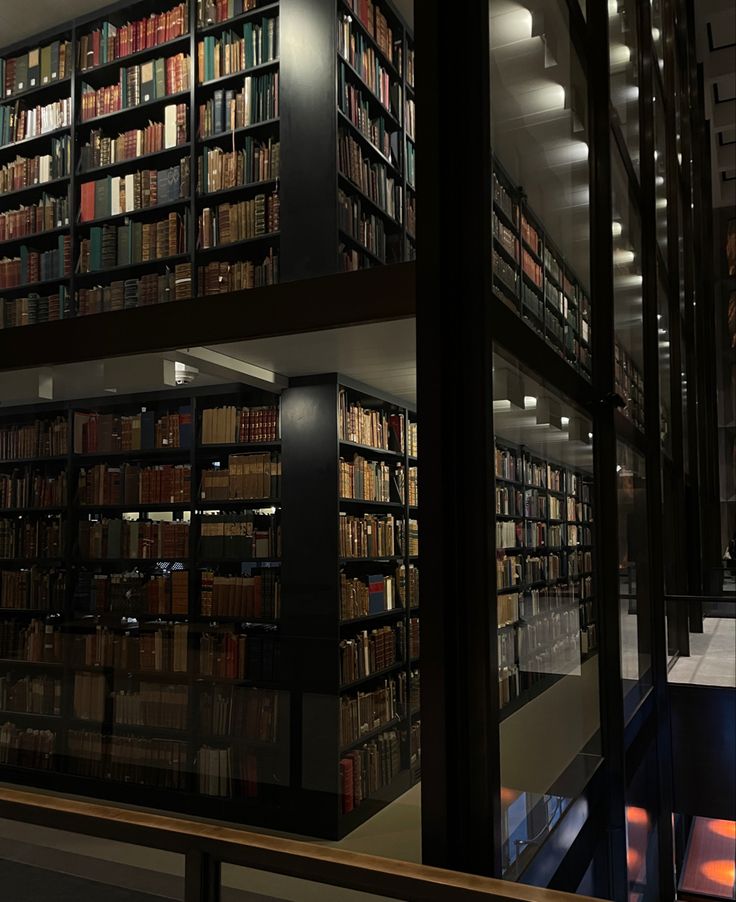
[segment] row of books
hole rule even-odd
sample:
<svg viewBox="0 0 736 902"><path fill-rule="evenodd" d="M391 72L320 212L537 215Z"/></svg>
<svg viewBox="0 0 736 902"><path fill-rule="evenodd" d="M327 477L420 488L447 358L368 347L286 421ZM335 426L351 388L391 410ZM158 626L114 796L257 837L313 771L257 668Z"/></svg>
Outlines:
<svg viewBox="0 0 736 902"><path fill-rule="evenodd" d="M339 464L339 493L341 498L365 500L375 502L389 502L393 501L392 490L392 484L396 491L396 500L401 501L403 497L398 489L397 474L400 465L390 466L386 462L370 461L356 454L352 460L340 459Z"/></svg>
<svg viewBox="0 0 736 902"><path fill-rule="evenodd" d="M176 411L170 410L162 414L147 408L136 414L122 415L74 411L74 450L76 454L98 453L175 448L190 448L192 444L192 409L190 405L182 405Z"/></svg>
<svg viewBox="0 0 736 902"><path fill-rule="evenodd" d="M203 445L212 444L276 442L279 438L279 410L277 406L242 407L233 405L219 406L202 410L202 430L201 441Z"/></svg>
<svg viewBox="0 0 736 902"><path fill-rule="evenodd" d="M162 521L104 519L97 521L83 521L79 522L78 541L81 558L91 560L120 559L163 560L181 560L187 558L189 553L189 523L185 521Z"/></svg>
<svg viewBox="0 0 736 902"><path fill-rule="evenodd" d="M338 226L341 231L350 237L382 262L387 260L387 249L391 238L387 236L383 219L379 216L364 210L360 199L349 195L341 189L338 189Z"/></svg>
<svg viewBox="0 0 736 902"><path fill-rule="evenodd" d="M354 184L377 206L388 216L399 223L403 221L403 190L399 181L388 173L386 166L379 162L373 162L364 154L359 142L340 128L338 139L338 161L340 173Z"/></svg>
<svg viewBox="0 0 736 902"><path fill-rule="evenodd" d="M189 90L190 66L190 57L182 53L171 57L158 59L120 69L119 79L117 83L96 89L86 83L82 85L80 118L83 123L99 117L161 99Z"/></svg>
<svg viewBox="0 0 736 902"><path fill-rule="evenodd" d="M0 584L0 607L4 609L49 611L54 612L63 611L67 585L65 570L46 570L34 566L29 569L14 571L2 570Z"/></svg>
<svg viewBox="0 0 736 902"><path fill-rule="evenodd" d="M19 459L65 455L68 449L68 422L65 417L59 416L51 420L38 419L28 424L14 424L0 427L0 461L11 461Z"/></svg>
<svg viewBox="0 0 736 902"><path fill-rule="evenodd" d="M103 22L101 26L87 34L80 36L78 46L78 65L81 71L86 71L148 49L153 48L187 34L189 30L189 2L183 2L166 11L120 25L116 25L109 21Z"/></svg>
<svg viewBox="0 0 736 902"><path fill-rule="evenodd" d="M340 512L339 519L340 557L373 558L388 557L403 553L398 546L395 525L395 518L391 515L379 516L367 514L359 517Z"/></svg>
<svg viewBox="0 0 736 902"><path fill-rule="evenodd" d="M6 257L0 260L0 290L33 284L44 281L67 277L71 275L71 235L59 235L56 248L46 251L36 251L24 245L20 249L19 256L10 258Z"/></svg>
<svg viewBox="0 0 736 902"><path fill-rule="evenodd" d="M14 469L11 474L0 474L0 510L24 508L42 508L61 507L67 503L67 475L65 469L52 475L26 469Z"/></svg>
<svg viewBox="0 0 736 902"><path fill-rule="evenodd" d="M360 22L374 40L387 59L401 72L401 43L396 36L380 6L371 0L346 0L347 5L353 10Z"/></svg>
<svg viewBox="0 0 736 902"><path fill-rule="evenodd" d="M167 105L164 109L164 121L149 121L147 126L122 132L115 137L108 136L100 129L91 130L89 141L80 148L80 169L82 173L184 145L188 142L188 108L186 103Z"/></svg>
<svg viewBox="0 0 736 902"><path fill-rule="evenodd" d="M20 100L11 105L0 106L0 148L64 128L70 127L72 119L72 105L71 98L63 98L48 104L27 108Z"/></svg>
<svg viewBox="0 0 736 902"><path fill-rule="evenodd" d="M207 296L269 286L279 283L279 253L270 247L267 255L258 261L244 260L233 262L214 262L198 267L197 278L198 296Z"/></svg>
<svg viewBox="0 0 736 902"><path fill-rule="evenodd" d="M200 639L199 652L199 674L204 677L210 677L215 679L236 680L270 681L278 679L278 641L271 635L249 635L221 631L205 633Z"/></svg>
<svg viewBox="0 0 736 902"><path fill-rule="evenodd" d="M73 695L73 712L75 718L99 722L105 721L105 709L107 692L106 685L106 679L104 675L86 672L78 672L74 674Z"/></svg>
<svg viewBox="0 0 736 902"><path fill-rule="evenodd" d="M399 166L401 156L399 148L399 133L394 125L390 125L381 113L374 114L372 104L366 91L349 80L344 63L340 60L338 74L338 106L341 111L382 155L395 166Z"/></svg>
<svg viewBox="0 0 736 902"><path fill-rule="evenodd" d="M360 33L356 33L350 16L341 14L337 22L338 52L349 64L386 110L397 119L401 116L401 87L399 82L392 77L369 41Z"/></svg>
<svg viewBox="0 0 736 902"><path fill-rule="evenodd" d="M401 772L401 739L398 731L389 730L357 749L352 751L342 758L339 763L339 771L342 813L346 814L358 808L364 801L389 784Z"/></svg>
<svg viewBox="0 0 736 902"><path fill-rule="evenodd" d="M69 200L67 196L57 197L50 196L44 193L38 203L13 210L0 214L0 242L13 240L34 235L69 225L70 219L70 213Z"/></svg>
<svg viewBox="0 0 736 902"><path fill-rule="evenodd" d="M198 751L196 762L197 786L199 792L205 795L220 797L241 796L254 799L258 794L258 762L255 755L242 749L237 751L231 748L213 748L209 746L202 746Z"/></svg>
<svg viewBox="0 0 736 902"><path fill-rule="evenodd" d="M80 211L80 222L83 223L170 203L189 197L190 189L190 172L189 157L184 157L177 165L160 170L143 170L123 176L107 176L99 180L86 182L81 185Z"/></svg>
<svg viewBox="0 0 736 902"><path fill-rule="evenodd" d="M77 575L74 597L74 611L87 611L91 613L111 613L135 617L143 614L187 616L189 609L189 571L181 569L158 573L142 573L138 571L128 571L120 573L92 573L87 570L80 570Z"/></svg>
<svg viewBox="0 0 736 902"><path fill-rule="evenodd" d="M279 53L279 16L265 16L258 22L250 20L243 24L241 33L231 30L225 31L218 36L211 35L199 40L197 48L197 80L200 85L226 76L236 74L259 65L276 60Z"/></svg>
<svg viewBox="0 0 736 902"><path fill-rule="evenodd" d="M60 680L45 675L20 677L9 675L0 675L0 710L8 712L34 714L48 716L57 716L61 715L62 691L62 685Z"/></svg>
<svg viewBox="0 0 736 902"><path fill-rule="evenodd" d="M213 617L242 618L243 620L276 619L280 616L281 588L279 572L274 569L263 569L250 576L224 576L215 574L213 570L204 570L201 574L201 591L200 612L203 617Z"/></svg>
<svg viewBox="0 0 736 902"><path fill-rule="evenodd" d="M23 729L9 722L0 725L0 764L11 766L41 770L51 769L53 765L53 757L56 745L56 734L49 730L36 730L31 728Z"/></svg>
<svg viewBox="0 0 736 902"><path fill-rule="evenodd" d="M274 119L279 117L279 72L269 72L258 76L245 76L242 90L227 89L216 89L211 98L199 105L199 139L205 139Z"/></svg>
<svg viewBox="0 0 736 902"><path fill-rule="evenodd" d="M71 137L66 135L59 138L51 139L51 153L38 155L28 158L17 156L15 160L4 164L0 168L0 196L54 180L70 176L72 167L71 154Z"/></svg>
<svg viewBox="0 0 736 902"><path fill-rule="evenodd" d="M60 664L63 660L63 636L61 631L48 624L36 619L29 621L17 621L12 620L0 620L0 659L38 663Z"/></svg>
<svg viewBox="0 0 736 902"><path fill-rule="evenodd" d="M406 683L404 674L400 674L393 678L385 680L372 691L340 696L340 742L343 747L360 740L361 736L384 726L387 727L404 715L406 708Z"/></svg>
<svg viewBox="0 0 736 902"><path fill-rule="evenodd" d="M251 199L233 203L225 203L213 208L206 207L199 216L198 227L198 247L203 248L213 248L227 245L232 243L278 232L280 225L280 200L278 190L274 190L270 195L260 194Z"/></svg>
<svg viewBox="0 0 736 902"><path fill-rule="evenodd" d="M370 631L365 630L353 638L341 640L339 644L340 680L343 685L351 683L386 669L403 659L405 651L404 647L405 641L403 622L392 626L383 626Z"/></svg>
<svg viewBox="0 0 736 902"><path fill-rule="evenodd" d="M280 708L285 702L278 691L252 687L229 686L231 687L215 687L200 694L201 730L206 735L228 738L240 738L258 742L276 742L279 734L279 722Z"/></svg>
<svg viewBox="0 0 736 902"><path fill-rule="evenodd" d="M202 515L200 519L200 556L207 561L221 561L278 560L281 554L281 537L280 526L272 515L248 513Z"/></svg>
<svg viewBox="0 0 736 902"><path fill-rule="evenodd" d="M343 570L340 574L340 615L342 620L348 621L402 608L402 590L405 580L405 565L400 565L394 575L377 574L362 578L349 578Z"/></svg>
<svg viewBox="0 0 736 902"><path fill-rule="evenodd" d="M57 40L48 45L36 47L20 55L0 60L0 83L3 87L3 98L8 99L16 95L63 80L71 75L72 67L72 46L69 40Z"/></svg>
<svg viewBox="0 0 736 902"><path fill-rule="evenodd" d="M229 454L227 467L203 471L201 478L200 499L209 501L279 498L281 487L281 463L280 454L273 452L260 454Z"/></svg>
<svg viewBox="0 0 736 902"><path fill-rule="evenodd" d="M0 519L0 559L15 559L58 558L62 555L63 543L63 531L60 517L49 516L31 519L27 518L17 519Z"/></svg>
<svg viewBox="0 0 736 902"><path fill-rule="evenodd" d="M187 674L189 662L189 627L185 624L176 623L165 628L158 628L148 631L120 633L99 625L89 634L72 636L71 653L72 666L88 668L100 667L130 672L173 673Z"/></svg>
<svg viewBox="0 0 736 902"><path fill-rule="evenodd" d="M164 790L183 790L187 788L188 775L191 769L188 746L185 742L137 737L102 735L99 731L69 730L67 737L67 768L70 773L83 777L117 781L121 783L136 784Z"/></svg>
<svg viewBox="0 0 736 902"><path fill-rule="evenodd" d="M113 723L134 726L154 726L168 729L187 730L189 715L189 691L186 685L166 685L141 681L135 690L120 690L111 692Z"/></svg>
<svg viewBox="0 0 736 902"><path fill-rule="evenodd" d="M76 307L77 315L81 316L185 299L192 296L191 263L181 263L163 273L152 273L136 278L113 281L108 285L77 290Z"/></svg>
<svg viewBox="0 0 736 902"><path fill-rule="evenodd" d="M130 504L135 505L156 504L179 504L191 501L191 465L165 465L143 466L125 463L118 467L102 464L87 469L82 468L79 474L77 494L79 504L84 506Z"/></svg>
<svg viewBox="0 0 736 902"><path fill-rule="evenodd" d="M154 261L186 253L188 249L188 233L189 211L185 209L183 213L171 212L166 218L152 222L129 221L121 225L110 224L90 227L90 238L80 240L79 273L89 273L103 271L115 267Z"/></svg>
<svg viewBox="0 0 736 902"><path fill-rule="evenodd" d="M243 148L229 152L217 147L206 150L198 159L197 182L197 191L202 194L210 193L279 178L280 170L280 142L272 138L262 141L246 135Z"/></svg>
<svg viewBox="0 0 736 902"><path fill-rule="evenodd" d="M403 452L405 447L405 418L403 414L394 413L388 414L384 410L365 407L360 403L350 401L347 390L340 388L339 399L339 435L342 440L361 444L384 450Z"/></svg>
<svg viewBox="0 0 736 902"><path fill-rule="evenodd" d="M226 22L248 11L256 8L259 0L197 0L196 12L198 28Z"/></svg>

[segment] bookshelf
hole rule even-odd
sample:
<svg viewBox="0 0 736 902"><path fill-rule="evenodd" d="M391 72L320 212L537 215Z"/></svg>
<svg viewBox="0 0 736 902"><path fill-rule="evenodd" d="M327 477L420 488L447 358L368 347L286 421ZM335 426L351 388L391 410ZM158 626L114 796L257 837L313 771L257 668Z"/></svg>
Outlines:
<svg viewBox="0 0 736 902"><path fill-rule="evenodd" d="M238 290L413 258L413 238L407 238L409 161L413 159L413 141L406 136L405 64L409 34L388 0L370 6L351 0L308 0L315 31L305 44L302 28L304 9L265 0L216 5L199 0L142 0L110 6L104 13L78 18L49 37L0 51L0 302L0 329ZM325 165L306 173L299 153L288 153L282 166L282 143L286 149L310 146ZM28 59L45 75L53 55L55 77L30 88ZM318 93L306 104L304 93L310 83ZM344 46L339 42L340 22L345 30ZM280 112L290 110L286 129ZM38 115L18 116L38 107Z"/></svg>
<svg viewBox="0 0 736 902"><path fill-rule="evenodd" d="M493 167L493 210L492 214L493 244L492 259L494 292L504 303L518 314L562 357L588 381L592 378L590 301L580 281L556 248L553 240L527 203L522 189L514 185L494 156Z"/></svg>
<svg viewBox="0 0 736 902"><path fill-rule="evenodd" d="M592 580L592 476L498 438L495 447L497 615L499 662L499 703L503 719L564 675L572 672L597 650L597 619Z"/></svg>
<svg viewBox="0 0 736 902"><path fill-rule="evenodd" d="M91 794L329 837L345 835L420 778L416 416L405 405L330 374L313 380L295 380L280 396L238 385L76 401L7 410L0 419L0 702L0 762L3 777ZM342 434L340 424L351 406L371 414L374 430ZM339 776L347 760L354 766L349 803ZM366 764L373 754L382 761L381 779ZM315 405L307 423L298 413L305 402ZM355 541L345 544L347 522Z"/></svg>

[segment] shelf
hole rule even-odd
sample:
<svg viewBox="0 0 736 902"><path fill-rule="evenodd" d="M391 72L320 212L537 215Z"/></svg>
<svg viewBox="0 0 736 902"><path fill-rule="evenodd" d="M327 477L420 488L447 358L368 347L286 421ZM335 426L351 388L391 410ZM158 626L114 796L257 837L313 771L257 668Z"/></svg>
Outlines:
<svg viewBox="0 0 736 902"><path fill-rule="evenodd" d="M340 237L346 241L348 241L359 251L367 256L374 262L379 265L384 265L386 261L371 251L357 239L341 228L340 227L339 232Z"/></svg>
<svg viewBox="0 0 736 902"><path fill-rule="evenodd" d="M513 586L501 588L496 588L496 595L516 593L522 594L525 587L525 583L520 583L520 584Z"/></svg>
<svg viewBox="0 0 736 902"><path fill-rule="evenodd" d="M543 260L540 254L534 250L522 236L522 243L523 247L536 262L541 266L543 266Z"/></svg>
<svg viewBox="0 0 736 902"><path fill-rule="evenodd" d="M53 188L62 184L68 184L70 181L70 176L64 176L44 182L40 182L0 194L0 205L8 199L17 197L35 191L45 191L46 189Z"/></svg>
<svg viewBox="0 0 736 902"><path fill-rule="evenodd" d="M65 664L57 662L36 662L14 659L0 659L0 668L8 668L12 669L21 668L57 670L63 670Z"/></svg>
<svg viewBox="0 0 736 902"><path fill-rule="evenodd" d="M235 80L241 79L242 80L254 74L259 74L269 69L279 66L280 61L278 57L274 60L272 60L235 72L231 73L203 82L197 82L196 87L197 91L207 90L229 82Z"/></svg>
<svg viewBox="0 0 736 902"><path fill-rule="evenodd" d="M340 627L348 627L357 626L363 623L376 621L401 615L402 617L406 613L405 609L401 607L364 615L356 618L340 621Z"/></svg>
<svg viewBox="0 0 736 902"><path fill-rule="evenodd" d="M242 565L251 567L262 566L268 564L281 566L281 560L276 558L249 559L241 558L222 558L218 559L204 558L197 558L196 563L196 567L201 568L208 569L224 565Z"/></svg>
<svg viewBox="0 0 736 902"><path fill-rule="evenodd" d="M0 508L0 517L30 514L58 514L66 512L67 505L46 507L34 507L30 506L10 508Z"/></svg>
<svg viewBox="0 0 736 902"><path fill-rule="evenodd" d="M126 167L137 168L144 162L167 156L179 156L188 154L190 149L189 143L184 144L180 144L170 148L165 148L130 158L115 161L103 166L94 167L77 173L81 180L93 180L88 178L97 175L106 174Z"/></svg>
<svg viewBox="0 0 736 902"><path fill-rule="evenodd" d="M359 73L343 54L338 51L337 55L338 59L345 67L346 71L350 73L359 83L360 87L368 94L369 98L380 113L389 119L397 131L401 130L401 124L397 116L388 108L383 103L380 99L364 80Z"/></svg>
<svg viewBox="0 0 736 902"><path fill-rule="evenodd" d="M342 497L338 499L341 505L345 504L350 505L364 506L380 508L385 508L403 510L405 506L400 502L371 501L360 499L342 498Z"/></svg>
<svg viewBox="0 0 736 902"><path fill-rule="evenodd" d="M190 198L181 198L174 201L142 208L131 211L86 221L79 221L77 225L78 230L89 228L94 226L108 224L138 217L143 215L155 213L163 210L168 211L175 208L190 205Z"/></svg>
<svg viewBox="0 0 736 902"><path fill-rule="evenodd" d="M149 47L101 64L84 69L77 68L77 78L84 82L91 78L98 82L102 81L95 76L109 72L116 72L123 67L127 67L129 63L133 63L156 57L160 55L166 55L162 51L172 50L179 46L188 49L190 42L190 33L186 34L159 44L154 47Z"/></svg>
<svg viewBox="0 0 736 902"><path fill-rule="evenodd" d="M520 265L519 260L510 253L498 237L494 235L493 239L496 249L501 253L508 263L516 269L518 269Z"/></svg>
<svg viewBox="0 0 736 902"><path fill-rule="evenodd" d="M62 715L40 714L29 712L20 712L5 710L0 710L0 723L10 720L19 719L26 722L30 726L36 725L40 726L44 724L53 723L60 724L62 720Z"/></svg>
<svg viewBox="0 0 736 902"><path fill-rule="evenodd" d="M82 514L94 512L110 511L113 512L153 512L186 511L191 510L193 506L193 502L187 501L185 502L157 503L143 503L139 502L123 503L77 504L76 509Z"/></svg>
<svg viewBox="0 0 736 902"><path fill-rule="evenodd" d="M44 231L7 239L0 241L0 248L4 248L10 246L47 238L70 232L70 224L67 225Z"/></svg>
<svg viewBox="0 0 736 902"><path fill-rule="evenodd" d="M513 232L515 237L518 239L518 224L514 222L510 215L501 207L494 200L493 205L493 209L496 214ZM518 215L518 206L517 208L517 217Z"/></svg>
<svg viewBox="0 0 736 902"><path fill-rule="evenodd" d="M383 153L357 125L338 107L338 118L339 122L349 127L354 135L367 149L378 157L380 162L388 168L392 170L394 175L399 179L403 179L403 175L399 167L395 164L387 157Z"/></svg>
<svg viewBox="0 0 736 902"><path fill-rule="evenodd" d="M0 295L6 297L10 294L24 296L38 289L49 288L70 282L71 276L64 276L21 285L12 287L0 288Z"/></svg>
<svg viewBox="0 0 736 902"><path fill-rule="evenodd" d="M340 4L345 14L350 16L353 24L355 25L379 58L382 64L390 73L397 82L402 82L402 75L394 63L381 48L375 39L357 15L344 0L340 0Z"/></svg>
<svg viewBox="0 0 736 902"><path fill-rule="evenodd" d="M280 238L281 232L277 231L253 237L239 240L228 243L206 248L200 247L197 248L197 255L224 253L228 252L232 249L236 249L242 247L271 241Z"/></svg>
<svg viewBox="0 0 736 902"><path fill-rule="evenodd" d="M177 255L157 258L157 259L135 263L119 265L105 269L76 274L76 280L89 282L102 281L108 284L113 280L109 278L118 274L122 274L148 268L154 268L164 266L174 265L178 263L187 262L191 261L191 255L187 253Z"/></svg>
<svg viewBox="0 0 736 902"><path fill-rule="evenodd" d="M59 128L37 135L29 137L22 140L0 145L0 154L6 150L11 150L15 153L19 147L21 147L45 140L49 140L64 134L70 134L71 130L71 126L67 126Z"/></svg>
<svg viewBox="0 0 736 902"><path fill-rule="evenodd" d="M93 127L100 122L105 122L122 115L134 113L140 110L147 110L157 106L163 106L180 102L190 97L190 91L186 90L132 106L117 110L88 119L78 121L78 127L81 128Z"/></svg>
<svg viewBox="0 0 736 902"><path fill-rule="evenodd" d="M403 460L405 456L403 452L386 449L377 448L372 446L341 439L340 440L340 446L347 448L374 454L380 456L393 458L399 460Z"/></svg>
<svg viewBox="0 0 736 902"><path fill-rule="evenodd" d="M401 661L395 663L384 669L359 678L348 683L341 684L338 691L341 693L347 692L357 688L364 684L375 680L384 678L406 667L406 662Z"/></svg>
<svg viewBox="0 0 736 902"><path fill-rule="evenodd" d="M250 10L232 18L224 21L210 24L205 26L197 27L196 32L196 36L202 36L214 33L220 30L228 28L269 12L279 11L279 3L271 3Z"/></svg>
<svg viewBox="0 0 736 902"><path fill-rule="evenodd" d="M522 278L523 282L535 292L540 298L544 298L543 289L538 285L534 281L522 268ZM546 303L549 304L548 300Z"/></svg>
<svg viewBox="0 0 736 902"><path fill-rule="evenodd" d="M279 185L279 178L248 183L205 193L198 192L196 196L196 201L205 203L211 200L216 200L234 195L238 195L246 191L255 191Z"/></svg>
<svg viewBox="0 0 736 902"><path fill-rule="evenodd" d="M495 474L495 478L496 482L500 482L522 488L526 486L524 483L520 481L511 479L506 477Z"/></svg>
<svg viewBox="0 0 736 902"><path fill-rule="evenodd" d="M224 454L266 450L277 450L281 448L281 444L280 439L272 442L252 443L223 443L203 444L197 445L197 454L208 459Z"/></svg>
<svg viewBox="0 0 736 902"><path fill-rule="evenodd" d="M79 557L74 559L74 563L79 566L85 568L89 568L106 566L117 567L139 567L145 565L157 566L161 564L179 563L188 564L189 556L179 556L181 557L139 558L108 558L92 559ZM188 566L183 569L189 569Z"/></svg>
<svg viewBox="0 0 736 902"><path fill-rule="evenodd" d="M276 117L260 121L249 125L227 130L206 136L198 135L196 140L198 145L204 145L221 141L225 139L233 139L239 135L264 130L280 123L280 118Z"/></svg>
<svg viewBox="0 0 736 902"><path fill-rule="evenodd" d="M124 451L94 452L74 454L73 461L79 465L83 465L101 460L136 461L144 458L153 460L173 458L188 460L191 455L191 450L186 448L175 448L148 449L128 450Z"/></svg>
<svg viewBox="0 0 736 902"><path fill-rule="evenodd" d="M212 500L208 501L204 500L197 500L187 506L196 511L205 511L233 509L243 509L254 510L271 507L281 507L281 503L280 499L268 498L263 499L234 499Z"/></svg>
<svg viewBox="0 0 736 902"><path fill-rule="evenodd" d="M0 100L0 104L9 104L24 98L56 89L65 85L70 85L71 81L71 75L49 82L25 89L24 91L15 92L10 95L5 94Z"/></svg>
<svg viewBox="0 0 736 902"><path fill-rule="evenodd" d="M31 609L25 608L19 609L0 606L0 616L8 615L43 619L47 619L54 616L61 616L63 611L53 611L45 609Z"/></svg>
<svg viewBox="0 0 736 902"><path fill-rule="evenodd" d="M394 555L396 556L378 557L342 557L338 558L340 565L353 564L373 564L403 562L405 559L403 555Z"/></svg>
<svg viewBox="0 0 736 902"><path fill-rule="evenodd" d="M35 566L53 568L64 566L65 562L64 558L60 557L52 558L37 557L31 558L21 557L23 558L0 558L0 569L11 567L17 567L25 569Z"/></svg>

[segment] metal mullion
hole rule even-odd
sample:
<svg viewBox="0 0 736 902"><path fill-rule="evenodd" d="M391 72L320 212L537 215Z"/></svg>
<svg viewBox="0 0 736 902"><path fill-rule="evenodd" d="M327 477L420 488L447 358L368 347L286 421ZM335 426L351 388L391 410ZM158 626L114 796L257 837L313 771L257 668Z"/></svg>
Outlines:
<svg viewBox="0 0 736 902"><path fill-rule="evenodd" d="M655 738L658 762L658 805L653 815L657 825L659 885L660 895L664 898L675 898L675 884L672 864L674 857L672 822L673 808L667 662L667 637L665 628L664 545L663 529L654 525L660 523L663 506L659 352L657 227L654 153L655 147L654 106L640 102L641 180L641 214L643 263L644 367L644 395L646 434L646 486L649 556L649 627L655 709ZM653 96L652 83L653 56L639 52L639 71L640 97ZM651 10L649 4L637 4L639 33L651 35Z"/></svg>
<svg viewBox="0 0 736 902"><path fill-rule="evenodd" d="M591 278L595 300L592 327L593 365L593 385L598 401L593 410L594 454L594 518L593 531L596 556L596 588L599 617L600 702L602 747L610 790L607 796L606 818L610 863L611 899L627 899L626 858L624 719L621 665L618 578L618 546L610 537L618 535L618 509L616 475L617 451L614 417L615 391L613 262L610 88L608 10L606 4L590 4L588 21L590 52L589 81L589 104L592 142L591 163ZM606 511L605 526L601 511Z"/></svg>

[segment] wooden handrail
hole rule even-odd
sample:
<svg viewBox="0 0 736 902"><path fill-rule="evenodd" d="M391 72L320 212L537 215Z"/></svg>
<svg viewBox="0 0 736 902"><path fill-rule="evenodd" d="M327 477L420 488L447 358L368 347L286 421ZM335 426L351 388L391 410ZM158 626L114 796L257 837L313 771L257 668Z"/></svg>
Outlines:
<svg viewBox="0 0 736 902"><path fill-rule="evenodd" d="M219 864L225 863L357 891L414 902L594 902L591 898L373 856L307 842L260 834L237 828L23 790L0 787L0 817L41 826L179 853L187 856L186 900L214 900L219 890Z"/></svg>

